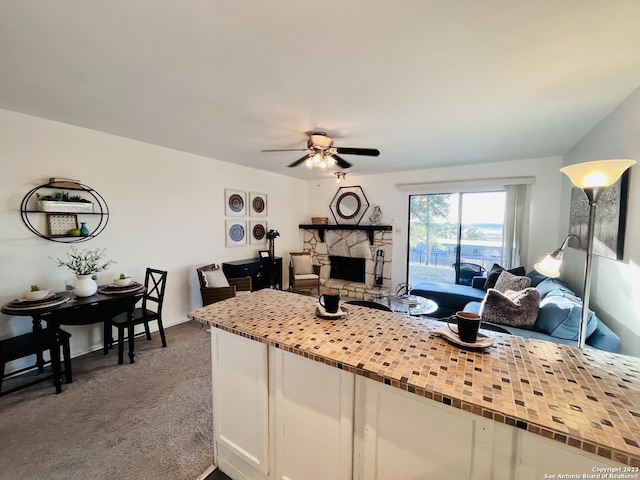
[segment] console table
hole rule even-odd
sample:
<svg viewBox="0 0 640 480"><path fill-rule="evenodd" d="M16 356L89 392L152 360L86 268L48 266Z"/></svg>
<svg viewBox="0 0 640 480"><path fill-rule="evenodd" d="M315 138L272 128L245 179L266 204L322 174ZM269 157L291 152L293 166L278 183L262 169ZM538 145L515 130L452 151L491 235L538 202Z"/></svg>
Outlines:
<svg viewBox="0 0 640 480"><path fill-rule="evenodd" d="M276 288L282 290L282 257L276 257L272 258L257 258L232 261L223 263L222 266L224 274L229 278L236 278L249 276L252 280L252 291L259 290L265 288Z"/></svg>

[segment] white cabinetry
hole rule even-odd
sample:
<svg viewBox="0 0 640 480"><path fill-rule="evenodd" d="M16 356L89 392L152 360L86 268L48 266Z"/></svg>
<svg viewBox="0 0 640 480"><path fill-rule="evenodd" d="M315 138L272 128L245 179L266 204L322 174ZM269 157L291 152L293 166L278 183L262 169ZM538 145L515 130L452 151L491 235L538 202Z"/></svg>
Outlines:
<svg viewBox="0 0 640 480"><path fill-rule="evenodd" d="M272 349L270 358L274 360L275 413L276 475L277 480L348 480L352 478L352 469L354 374L276 349Z"/></svg>
<svg viewBox="0 0 640 480"><path fill-rule="evenodd" d="M212 329L212 376L215 449L218 467L234 479L263 480L269 478L270 464L270 454L268 380L267 346L218 329Z"/></svg>
<svg viewBox="0 0 640 480"><path fill-rule="evenodd" d="M276 479L283 480L348 480L352 478L354 374L297 356L221 330L212 329L212 372L215 452L218 468L235 480L247 479L254 480Z"/></svg>
<svg viewBox="0 0 640 480"><path fill-rule="evenodd" d="M492 479L493 437L493 421L440 404L374 381L358 378L356 404L365 406L356 418L356 451L361 452L355 463L354 478L361 480L437 479L444 478L467 479Z"/></svg>
<svg viewBox="0 0 640 480"><path fill-rule="evenodd" d="M572 478L568 475L578 476L573 478L605 478L603 474L598 476L597 468L618 467L623 469L618 474L626 472L630 475L636 475L632 467L626 466L604 458L557 442L519 429L516 435L516 447L517 457L515 463L515 473L512 478L519 480L537 480L547 478L563 478L559 475L566 475L564 478Z"/></svg>
<svg viewBox="0 0 640 480"><path fill-rule="evenodd" d="M234 480L374 480L471 479L538 480L560 474L594 474L593 468L623 465L523 430L427 399L375 381L217 329L212 329L212 363L216 465Z"/></svg>

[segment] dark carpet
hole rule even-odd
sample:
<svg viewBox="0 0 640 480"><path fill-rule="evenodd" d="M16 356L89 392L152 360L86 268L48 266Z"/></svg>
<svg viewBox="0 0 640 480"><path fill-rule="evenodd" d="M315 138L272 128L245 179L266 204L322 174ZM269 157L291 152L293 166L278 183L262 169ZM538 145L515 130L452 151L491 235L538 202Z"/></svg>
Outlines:
<svg viewBox="0 0 640 480"><path fill-rule="evenodd" d="M104 357L102 350L72 359L74 382L63 386L63 393L56 395L50 381L40 383L0 398L0 479L66 479L131 479L140 480L149 479L194 480L213 463L210 349L210 336L197 322L188 322L166 329L168 348L162 348L158 332L153 332L151 341L136 337L136 364L117 365L117 348ZM2 390L28 378L24 376L6 382Z"/></svg>

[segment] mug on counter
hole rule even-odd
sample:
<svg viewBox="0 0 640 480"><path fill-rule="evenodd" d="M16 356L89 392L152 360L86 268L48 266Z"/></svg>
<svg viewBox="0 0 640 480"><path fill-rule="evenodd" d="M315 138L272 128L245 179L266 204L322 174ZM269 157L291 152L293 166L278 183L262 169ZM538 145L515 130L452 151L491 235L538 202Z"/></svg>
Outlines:
<svg viewBox="0 0 640 480"><path fill-rule="evenodd" d="M340 296L340 292L337 290L329 290L323 294L319 298L319 304L324 308L327 313L337 313L339 308Z"/></svg>
<svg viewBox="0 0 640 480"><path fill-rule="evenodd" d="M469 343L475 343L477 339L479 327L481 322L481 316L470 312L459 311L453 316L448 319L448 326L451 331L457 334L462 342ZM457 332L451 328L450 321L455 319L458 327Z"/></svg>

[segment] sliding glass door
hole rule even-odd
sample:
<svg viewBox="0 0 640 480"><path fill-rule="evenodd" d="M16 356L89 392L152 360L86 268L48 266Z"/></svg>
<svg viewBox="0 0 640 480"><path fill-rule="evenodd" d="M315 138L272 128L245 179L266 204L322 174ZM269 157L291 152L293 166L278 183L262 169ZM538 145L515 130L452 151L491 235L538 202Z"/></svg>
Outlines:
<svg viewBox="0 0 640 480"><path fill-rule="evenodd" d="M499 264L502 255L503 229L506 195L505 191L457 193L414 195L409 197L409 222L408 283L417 289L420 283L429 282L470 284L473 276L489 269L494 262Z"/></svg>

